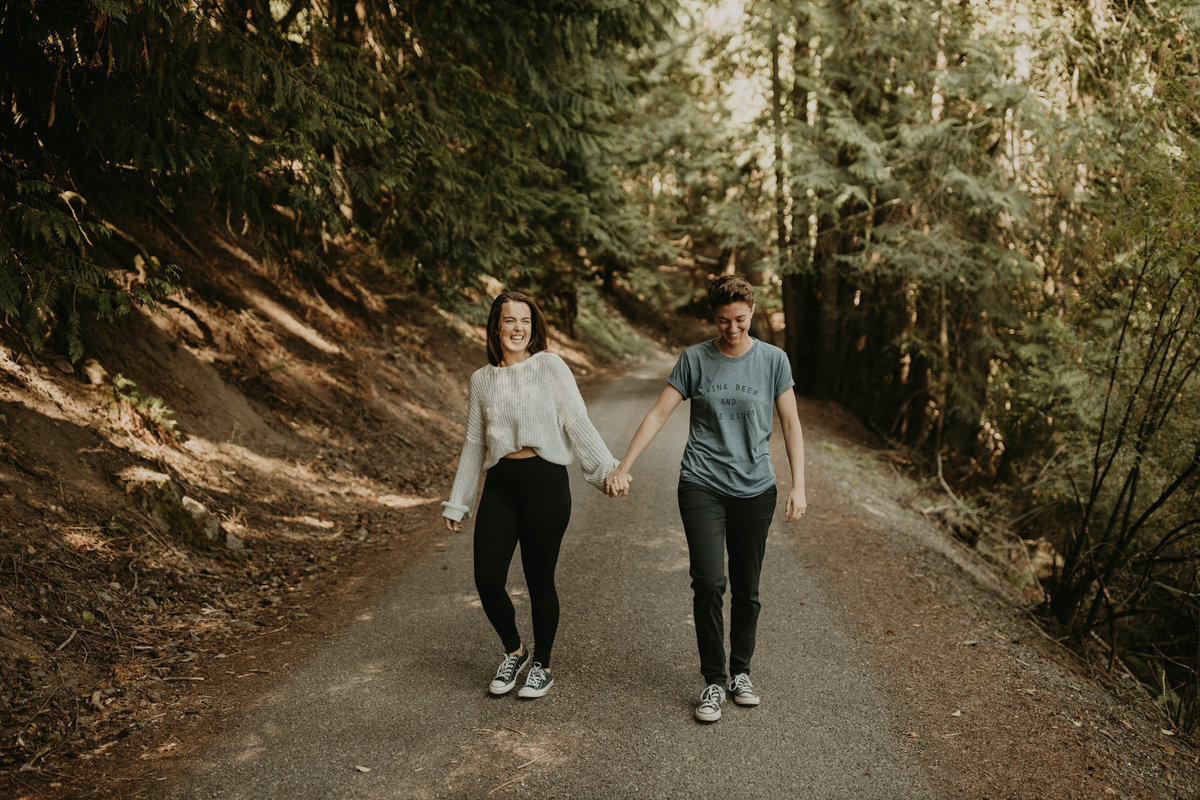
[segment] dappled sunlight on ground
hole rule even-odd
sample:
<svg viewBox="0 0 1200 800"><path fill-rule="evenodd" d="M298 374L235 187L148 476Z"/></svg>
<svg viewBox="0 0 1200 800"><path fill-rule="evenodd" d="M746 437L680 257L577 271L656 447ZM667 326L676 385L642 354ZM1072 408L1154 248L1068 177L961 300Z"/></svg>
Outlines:
<svg viewBox="0 0 1200 800"><path fill-rule="evenodd" d="M334 697L352 695L360 691L365 687L378 681L390 679L389 665L374 663L360 664L353 673L342 675L338 681L325 687L325 693Z"/></svg>
<svg viewBox="0 0 1200 800"><path fill-rule="evenodd" d="M248 637L302 635L323 595L372 591L373 570L407 550L418 552L443 534L438 503L449 484L461 443L468 374L484 362L481 332L424 304L402 318L370 316L389 306L345 273L319 286L269 268L243 246L222 240L216 247L241 259L250 269L224 269L218 256L188 273L203 289L173 298L156 313L138 309L119 327L96 326L89 362L76 364L50 354L40 361L0 341L0 518L6 519L0 550L0 672L16 680L1 688L10 718L25 731L14 760L78 751L103 760L114 735L146 723L167 697L205 686ZM209 533L207 540L185 538L170 514L152 514L156 500L142 486L170 485ZM267 672L250 663L227 676L250 684ZM201 708L210 702L200 692L190 702ZM152 757L169 757L173 750L151 749Z"/></svg>
<svg viewBox="0 0 1200 800"><path fill-rule="evenodd" d="M320 453L307 460L266 456L246 447L228 442L213 442L199 438L190 438L186 447L190 455L204 465L202 475L196 475L196 480L208 480L208 491L226 491L235 502L239 495L251 491L261 492L269 486L265 499L289 510L274 517L275 524L293 530L298 527L314 529L325 534L336 533L337 523L322 514L342 511L346 504L376 506L385 509L404 509L434 502L431 498L394 493L391 486L365 477L335 457L328 459ZM179 473L185 474L195 469L195 462L178 464ZM284 498L306 498L298 507L294 499L284 504Z"/></svg>
<svg viewBox="0 0 1200 800"><path fill-rule="evenodd" d="M298 337L319 350L328 354L341 354L341 348L327 341L311 327L302 323L281 306L258 292L250 290L246 292L246 298L272 321L288 332Z"/></svg>

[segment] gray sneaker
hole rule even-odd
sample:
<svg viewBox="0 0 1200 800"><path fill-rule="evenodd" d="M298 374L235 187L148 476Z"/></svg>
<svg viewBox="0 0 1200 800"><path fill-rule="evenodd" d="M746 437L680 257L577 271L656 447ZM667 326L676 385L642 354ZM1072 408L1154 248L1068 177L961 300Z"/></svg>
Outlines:
<svg viewBox="0 0 1200 800"><path fill-rule="evenodd" d="M698 704L695 709L695 716L698 721L705 722L714 722L719 720L722 714L721 707L725 699L725 690L718 684L709 684L702 693Z"/></svg>
<svg viewBox="0 0 1200 800"><path fill-rule="evenodd" d="M760 698L746 673L739 673L733 677L727 690L736 704L744 706L757 706L760 702Z"/></svg>
<svg viewBox="0 0 1200 800"><path fill-rule="evenodd" d="M549 669L544 669L539 663L535 662L528 673L525 684L518 692L518 698L536 698L545 695L554 683L554 678Z"/></svg>
<svg viewBox="0 0 1200 800"><path fill-rule="evenodd" d="M494 695L504 695L513 689L517 681L518 676L530 659L530 650L526 647L520 655L506 655L499 666L493 679L488 688L489 692Z"/></svg>

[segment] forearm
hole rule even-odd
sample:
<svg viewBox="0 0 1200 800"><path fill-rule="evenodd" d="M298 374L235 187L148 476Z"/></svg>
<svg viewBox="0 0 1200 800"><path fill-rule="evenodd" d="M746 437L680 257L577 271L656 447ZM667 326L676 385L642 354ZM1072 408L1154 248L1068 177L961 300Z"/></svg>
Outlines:
<svg viewBox="0 0 1200 800"><path fill-rule="evenodd" d="M785 442L792 481L792 490L803 496L805 489L805 453L802 429L799 418L797 405L794 393L789 389L776 398L776 408Z"/></svg>
<svg viewBox="0 0 1200 800"><path fill-rule="evenodd" d="M448 501L442 503L444 516L455 521L460 521L470 516L486 451L486 445L468 440L464 442L460 457L459 464Z"/></svg>
<svg viewBox="0 0 1200 800"><path fill-rule="evenodd" d="M645 416L634 435L621 461L606 479L605 485L607 493L611 496L626 496L631 478L629 471L640 455L649 445L665 424L670 415L683 399L679 391L669 384L664 388L655 404Z"/></svg>
<svg viewBox="0 0 1200 800"><path fill-rule="evenodd" d="M579 459L586 480L601 491L605 490L605 479L609 473L616 468L617 463L591 420L585 415L567 424L564 429Z"/></svg>
<svg viewBox="0 0 1200 800"><path fill-rule="evenodd" d="M801 428L798 424L789 430L785 430L785 447L789 462L792 485L794 489L805 490L805 465L804 442Z"/></svg>
<svg viewBox="0 0 1200 800"><path fill-rule="evenodd" d="M635 433L624 455L621 460L618 468L628 472L637 459L653 440L665 424L667 416L660 414L657 408L651 410L646 416Z"/></svg>

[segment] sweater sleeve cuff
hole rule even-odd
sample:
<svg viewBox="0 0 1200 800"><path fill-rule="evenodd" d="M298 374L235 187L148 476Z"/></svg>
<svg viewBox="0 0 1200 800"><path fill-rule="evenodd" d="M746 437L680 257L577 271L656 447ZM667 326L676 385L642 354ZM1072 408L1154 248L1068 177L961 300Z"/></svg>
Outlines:
<svg viewBox="0 0 1200 800"><path fill-rule="evenodd" d="M441 502L443 509L443 516L454 521L461 521L466 518L470 517L470 510L468 507L446 501Z"/></svg>
<svg viewBox="0 0 1200 800"><path fill-rule="evenodd" d="M605 481L609 473L616 469L620 462L612 457L610 460L603 463L593 470L589 472L585 472L585 479L596 488L601 491L605 491L606 487Z"/></svg>

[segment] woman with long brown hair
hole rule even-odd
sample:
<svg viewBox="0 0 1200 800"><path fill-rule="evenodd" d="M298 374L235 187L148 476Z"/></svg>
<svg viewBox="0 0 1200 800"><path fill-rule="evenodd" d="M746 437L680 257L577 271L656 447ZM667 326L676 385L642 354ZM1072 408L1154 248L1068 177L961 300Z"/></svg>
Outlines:
<svg viewBox="0 0 1200 800"><path fill-rule="evenodd" d="M547 351L548 331L544 316L532 298L519 292L505 292L493 301L487 325L488 364L471 376L466 435L449 501L443 503L446 526L454 532L462 529L462 520L470 516L480 471L487 470L474 529L474 570L476 585L486 615L500 637L505 654L488 688L492 694L503 695L514 687L523 668L532 660L533 665L518 695L523 698L541 697L555 682L549 667L560 615L555 573L561 543L571 514L571 501L566 466L579 457L587 481L604 492L606 476L617 464L590 419L572 373L561 357ZM534 639L532 651L521 639L506 582L510 564L518 543L530 600Z"/></svg>

